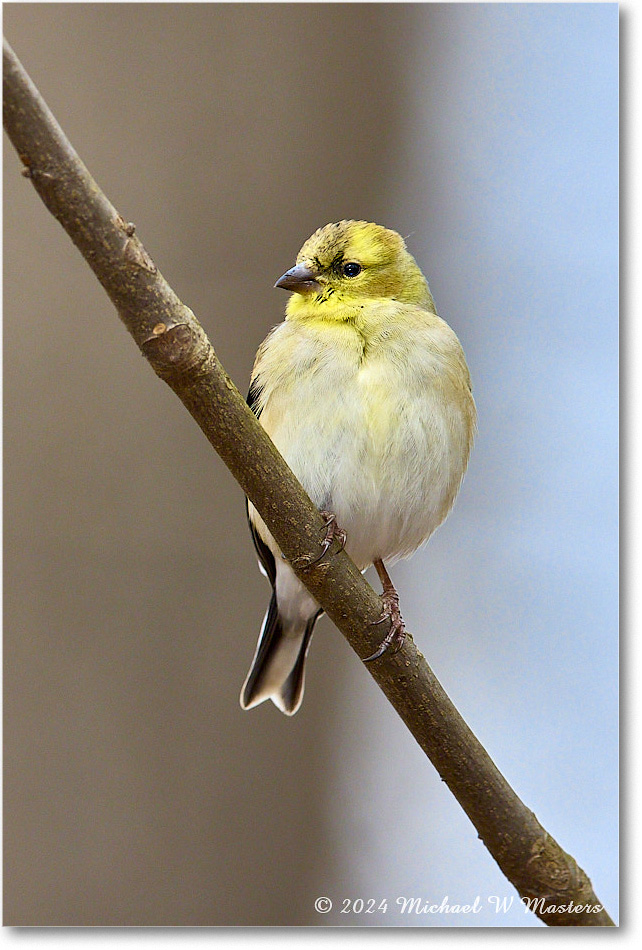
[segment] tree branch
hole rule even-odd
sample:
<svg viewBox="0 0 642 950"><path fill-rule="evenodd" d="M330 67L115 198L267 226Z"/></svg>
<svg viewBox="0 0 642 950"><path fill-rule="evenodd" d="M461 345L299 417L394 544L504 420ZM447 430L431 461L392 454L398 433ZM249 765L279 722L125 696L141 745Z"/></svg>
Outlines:
<svg viewBox="0 0 642 950"><path fill-rule="evenodd" d="M372 626L380 615L380 600L343 550L306 570L298 566L317 557L324 521L218 361L200 324L163 278L136 235L134 226L125 222L94 181L6 41L4 45L4 125L36 191L82 253L116 307L120 317L158 376L178 395L254 505L299 577L361 658L372 653L386 632L385 625ZM546 924L558 926L615 926L595 896L588 877L545 830L517 796L454 707L409 635L402 650L394 656L387 654L367 668L468 815L492 856L523 899L537 902L529 906Z"/></svg>

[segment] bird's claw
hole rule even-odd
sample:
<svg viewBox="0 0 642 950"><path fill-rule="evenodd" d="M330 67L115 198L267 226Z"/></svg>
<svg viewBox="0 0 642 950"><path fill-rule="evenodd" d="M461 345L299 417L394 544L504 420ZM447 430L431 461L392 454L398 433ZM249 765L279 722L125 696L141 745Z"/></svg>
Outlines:
<svg viewBox="0 0 642 950"><path fill-rule="evenodd" d="M391 619L390 629L375 652L363 660L364 663L369 663L379 658L394 644L392 655L396 655L405 643L406 629L400 611L398 593L394 590L384 590L381 596L382 602L382 613L380 618L372 624L376 625Z"/></svg>
<svg viewBox="0 0 642 950"><path fill-rule="evenodd" d="M322 552L319 559L324 556L335 539L339 541L339 552L345 548L347 537L345 530L338 526L336 515L332 512L327 510L321 510L321 514L325 519L324 528L326 532L326 536L323 542L322 548Z"/></svg>
<svg viewBox="0 0 642 950"><path fill-rule="evenodd" d="M303 566L307 570L319 562L325 556L335 539L339 541L339 551L343 550L345 546L347 538L346 532L338 526L336 516L333 512L326 510L321 510L320 513L325 519L324 528L326 534L321 546L321 552L315 559L309 559L307 555L296 560L307 562Z"/></svg>

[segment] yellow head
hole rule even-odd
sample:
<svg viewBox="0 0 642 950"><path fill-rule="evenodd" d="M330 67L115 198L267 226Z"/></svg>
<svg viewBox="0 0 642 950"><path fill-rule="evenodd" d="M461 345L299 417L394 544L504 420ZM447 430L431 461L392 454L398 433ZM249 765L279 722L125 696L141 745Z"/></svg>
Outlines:
<svg viewBox="0 0 642 950"><path fill-rule="evenodd" d="M350 307L376 299L386 299L416 305L434 312L434 303L426 280L414 259L407 251L404 241L398 233L373 223L349 220L327 225L315 232L304 244L296 259L296 265L279 279L275 286L296 292L288 304L287 313L292 316L313 311L318 317L339 318L342 310L350 311Z"/></svg>

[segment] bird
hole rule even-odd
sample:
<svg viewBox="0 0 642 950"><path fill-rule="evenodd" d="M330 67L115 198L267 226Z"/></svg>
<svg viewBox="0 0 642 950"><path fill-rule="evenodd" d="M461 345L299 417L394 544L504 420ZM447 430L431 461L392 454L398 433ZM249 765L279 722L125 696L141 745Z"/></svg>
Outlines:
<svg viewBox="0 0 642 950"><path fill-rule="evenodd" d="M273 285L291 292L283 322L274 327L258 349L250 381L248 404L325 519L326 533L320 557L336 538L362 572L374 564L382 584L382 621L390 618L390 629L377 651L364 660L373 663L391 647L399 650L405 635L399 597L385 565L411 555L427 541L450 511L463 479L476 430L476 410L466 358L455 332L437 313L427 280L397 231L362 220L344 220L321 227L304 243L293 266ZM255 507L246 499L248 520L260 567L272 585L272 596L262 625L252 664L241 690L240 705L248 710L268 699L287 716L297 712L303 697L306 659L315 623L323 612L284 557Z"/></svg>

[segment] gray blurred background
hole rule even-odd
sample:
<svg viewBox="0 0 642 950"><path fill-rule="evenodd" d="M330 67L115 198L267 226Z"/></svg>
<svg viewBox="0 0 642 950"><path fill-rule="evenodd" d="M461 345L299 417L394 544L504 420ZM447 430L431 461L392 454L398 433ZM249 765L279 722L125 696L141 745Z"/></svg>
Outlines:
<svg viewBox="0 0 642 950"><path fill-rule="evenodd" d="M245 390L257 345L282 315L287 295L271 288L314 228L345 217L367 218L401 231L429 279L439 312L456 330L468 355L479 412L479 435L463 490L452 515L423 552L393 569L409 628L449 693L508 779L548 830L587 872L610 913L617 914L617 4L22 5L4 6L4 32L94 176L139 234L164 275L201 320L230 376ZM38 199L5 140L4 382L5 386L5 924L363 925L541 927L524 910L455 801L337 631L324 619L315 635L303 708L291 721L269 704L244 714L237 703L268 597L246 528L242 493L174 395L148 369L86 264ZM394 902L399 895L462 904L482 899L478 915L402 916ZM388 914L342 915L342 899L388 898ZM330 896L335 908L323 917L313 910L316 896ZM492 897L515 899L505 913L494 913Z"/></svg>

